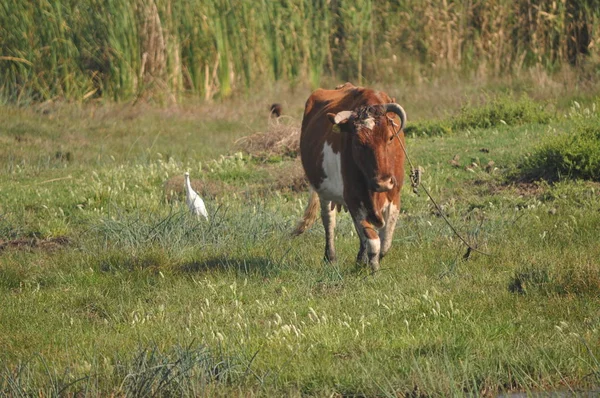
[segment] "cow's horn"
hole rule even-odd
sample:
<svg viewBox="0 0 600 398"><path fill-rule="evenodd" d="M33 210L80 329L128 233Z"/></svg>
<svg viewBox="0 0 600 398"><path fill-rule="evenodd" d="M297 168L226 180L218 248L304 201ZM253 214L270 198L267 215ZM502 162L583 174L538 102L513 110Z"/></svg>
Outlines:
<svg viewBox="0 0 600 398"><path fill-rule="evenodd" d="M405 126L407 117L406 113L402 107L398 104L394 103L388 103L383 105L385 112L391 112L395 113L399 116L401 123L400 130L403 130Z"/></svg>

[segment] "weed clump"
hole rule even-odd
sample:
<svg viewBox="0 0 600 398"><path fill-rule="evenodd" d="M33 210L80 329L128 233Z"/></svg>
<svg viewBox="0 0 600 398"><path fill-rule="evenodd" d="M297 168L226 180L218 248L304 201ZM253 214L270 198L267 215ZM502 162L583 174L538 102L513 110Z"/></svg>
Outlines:
<svg viewBox="0 0 600 398"><path fill-rule="evenodd" d="M547 269L533 266L529 266L518 270L514 274L509 283L508 288L512 293L525 294L532 289L544 289L550 282Z"/></svg>
<svg viewBox="0 0 600 398"><path fill-rule="evenodd" d="M176 346L168 350L161 350L154 344L148 347L141 347L131 355L116 355L112 361L105 360L105 366L112 370L112 374L87 371L83 374L72 368L66 368L62 373L55 370L53 364L40 354L11 368L7 366L0 370L0 395L5 396L118 396L133 397L212 396L220 387L236 382L244 382L248 376L250 363L239 356L226 355L220 347L213 348L203 345ZM37 378L38 365L46 369L46 373ZM102 384L108 380L116 387L107 387ZM92 311L106 311L92 306ZM134 316L131 323L141 322Z"/></svg>
<svg viewBox="0 0 600 398"><path fill-rule="evenodd" d="M275 157L286 158L296 158L299 153L300 128L292 118L287 118L282 116L269 122L268 131L264 132L259 132L241 138L235 143L238 148L253 156L266 162L271 162ZM284 121L287 119L289 122Z"/></svg>
<svg viewBox="0 0 600 398"><path fill-rule="evenodd" d="M133 359L124 361L116 367L118 377L122 379L122 389L126 396L193 396L204 390L209 390L209 384L226 383L243 378L242 367L235 358L226 357L220 350L212 350L207 347L178 347L170 352L163 352L156 347L142 348L135 354Z"/></svg>
<svg viewBox="0 0 600 398"><path fill-rule="evenodd" d="M571 264L562 264L559 266L549 266L538 264L529 264L516 270L514 274L509 281L508 288L512 293L527 294L535 292L549 295L553 294L560 295L587 295L596 296L600 294L600 269L594 264L575 265Z"/></svg>
<svg viewBox="0 0 600 398"><path fill-rule="evenodd" d="M529 181L537 180L556 181L562 178L581 179L596 181L600 181L600 126L587 125L576 128L571 132L552 137L545 142L530 156L524 159L520 167L520 178Z"/></svg>
<svg viewBox="0 0 600 398"><path fill-rule="evenodd" d="M524 96L517 100L507 96L503 96L495 99L482 107L464 107L458 115L451 122L451 126L453 130L462 130L470 128L489 128L497 126L501 124L508 125L519 125L531 123L545 124L552 120L552 115L546 110L544 105L539 104L529 98Z"/></svg>

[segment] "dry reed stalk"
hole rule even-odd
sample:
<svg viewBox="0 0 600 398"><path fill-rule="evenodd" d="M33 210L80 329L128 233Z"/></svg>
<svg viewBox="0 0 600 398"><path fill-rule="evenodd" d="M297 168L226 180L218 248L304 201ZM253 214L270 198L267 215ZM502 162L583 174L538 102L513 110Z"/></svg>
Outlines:
<svg viewBox="0 0 600 398"><path fill-rule="evenodd" d="M219 87L218 72L220 61L220 55L221 54L217 53L215 59L214 65L212 71L212 75L208 63L205 64L205 70L204 99L209 102L218 91Z"/></svg>
<svg viewBox="0 0 600 398"><path fill-rule="evenodd" d="M140 34L143 65L141 70L142 74L140 77L144 85L148 85L157 80L165 81L167 73L167 63L165 37L157 6L153 0L149 0L142 3L143 22Z"/></svg>
<svg viewBox="0 0 600 398"><path fill-rule="evenodd" d="M166 14L167 25L165 38L166 44L166 49L168 58L170 90L173 94L173 98L176 103L176 95L183 91L183 72L181 60L181 47L180 40L175 28L176 22L174 19L172 9L172 1L168 1L167 5Z"/></svg>

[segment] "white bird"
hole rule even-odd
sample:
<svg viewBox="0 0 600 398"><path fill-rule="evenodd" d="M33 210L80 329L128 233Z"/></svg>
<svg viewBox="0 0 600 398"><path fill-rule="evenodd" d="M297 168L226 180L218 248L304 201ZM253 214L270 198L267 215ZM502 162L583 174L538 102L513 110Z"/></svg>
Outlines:
<svg viewBox="0 0 600 398"><path fill-rule="evenodd" d="M185 182L186 198L187 204L192 214L196 215L198 217L201 215L205 217L208 222L208 214L204 202L200 196L192 189L188 172L184 173Z"/></svg>

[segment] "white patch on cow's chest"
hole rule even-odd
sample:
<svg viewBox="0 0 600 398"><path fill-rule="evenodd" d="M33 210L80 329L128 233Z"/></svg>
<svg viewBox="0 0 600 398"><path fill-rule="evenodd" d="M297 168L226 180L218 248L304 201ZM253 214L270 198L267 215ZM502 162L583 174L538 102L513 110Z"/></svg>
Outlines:
<svg viewBox="0 0 600 398"><path fill-rule="evenodd" d="M340 153L335 153L331 145L326 142L323 148L323 162L322 166L325 176L317 190L320 196L327 200L334 201L334 202L344 204L343 193L343 182L341 170L341 157Z"/></svg>

